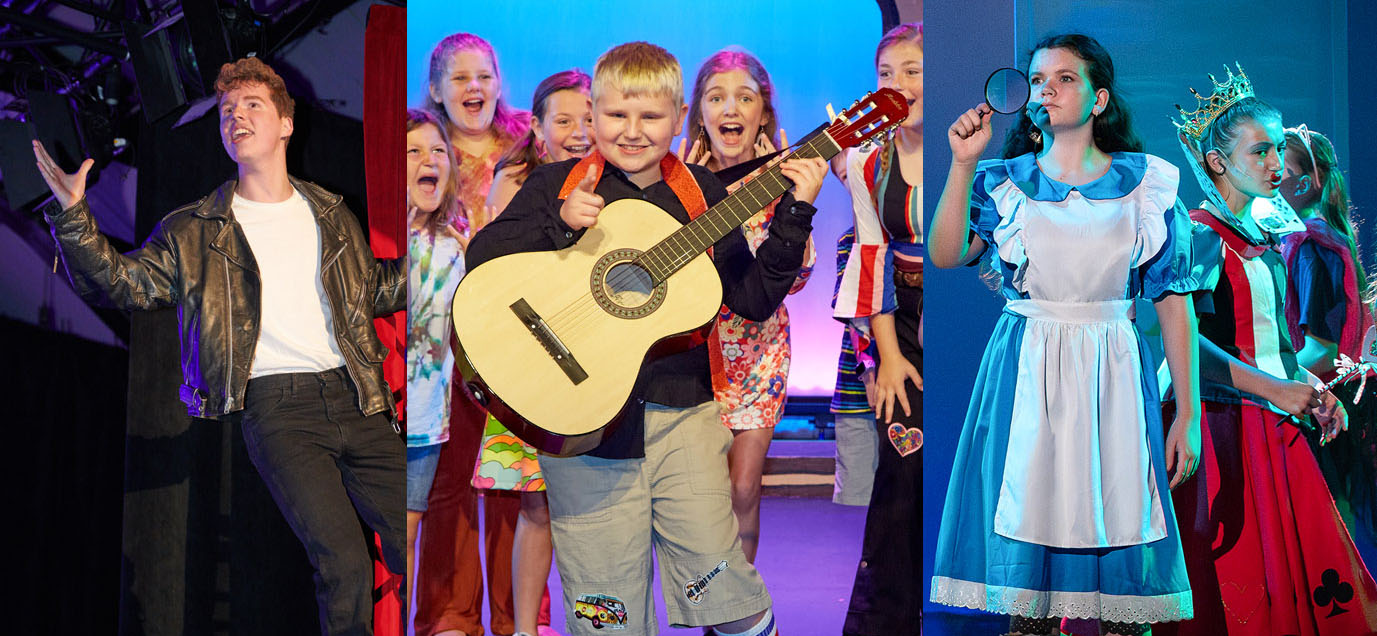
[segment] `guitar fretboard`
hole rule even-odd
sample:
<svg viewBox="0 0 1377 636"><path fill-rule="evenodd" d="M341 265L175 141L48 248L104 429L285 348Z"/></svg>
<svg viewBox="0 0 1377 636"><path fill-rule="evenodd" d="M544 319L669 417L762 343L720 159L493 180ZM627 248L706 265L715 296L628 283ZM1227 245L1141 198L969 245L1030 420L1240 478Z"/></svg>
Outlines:
<svg viewBox="0 0 1377 636"><path fill-rule="evenodd" d="M793 183L783 176L778 162L745 184L729 196L643 253L636 261L651 274L655 285L660 283L729 233L735 230L791 187ZM841 147L828 136L825 130L820 130L801 142L791 157L806 158L819 157L829 159L841 151Z"/></svg>

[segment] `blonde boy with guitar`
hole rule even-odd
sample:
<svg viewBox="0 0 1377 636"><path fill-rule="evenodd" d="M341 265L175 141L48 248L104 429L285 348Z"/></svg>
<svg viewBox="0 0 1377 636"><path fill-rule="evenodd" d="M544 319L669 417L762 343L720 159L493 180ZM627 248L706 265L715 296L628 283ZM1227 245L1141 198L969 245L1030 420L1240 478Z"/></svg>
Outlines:
<svg viewBox="0 0 1377 636"><path fill-rule="evenodd" d="M722 426L712 391L712 369L706 344L700 341L683 351L650 360L642 367L619 426L586 455L541 457L570 633L594 634L607 627L633 634L656 634L651 588L651 546L658 552L669 622L676 626L716 626L717 634L775 635L770 597L757 570L743 556L731 505L727 461L731 432ZM537 167L502 214L474 237L466 259L471 273L490 260L508 254L557 250L572 246L597 226L599 211L614 200L632 198L651 202L682 223L726 197L724 186L704 167L683 164L669 148L686 115L681 69L676 59L659 46L638 42L613 47L597 61L591 91L595 151L585 158ZM753 320L765 320L784 299L801 265L826 164L821 158L787 160L780 170L795 186L780 204L770 236L753 258L741 232L729 232L713 245L712 262L721 280L723 301L733 312Z"/></svg>

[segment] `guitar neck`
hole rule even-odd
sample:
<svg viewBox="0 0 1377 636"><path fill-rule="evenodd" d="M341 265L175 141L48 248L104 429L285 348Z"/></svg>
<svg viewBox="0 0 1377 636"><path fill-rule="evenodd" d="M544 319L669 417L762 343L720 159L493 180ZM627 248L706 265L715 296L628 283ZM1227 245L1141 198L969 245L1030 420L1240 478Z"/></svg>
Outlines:
<svg viewBox="0 0 1377 636"><path fill-rule="evenodd" d="M726 198L645 252L638 260L642 267L648 270L656 283L663 281L691 260L701 254L723 237L735 230L790 188L794 184L781 174L780 165L776 163L752 179ZM820 130L805 139L789 157L830 159L841 151L841 147L829 137L825 130Z"/></svg>

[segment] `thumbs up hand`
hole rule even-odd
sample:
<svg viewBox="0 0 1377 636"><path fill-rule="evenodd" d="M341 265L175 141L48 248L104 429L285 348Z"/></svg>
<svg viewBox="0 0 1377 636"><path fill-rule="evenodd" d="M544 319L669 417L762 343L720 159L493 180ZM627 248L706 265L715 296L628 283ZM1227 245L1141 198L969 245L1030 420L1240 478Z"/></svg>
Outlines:
<svg viewBox="0 0 1377 636"><path fill-rule="evenodd" d="M596 222L599 212L605 205L604 198L594 193L597 182L597 172L590 169L574 190L568 196L560 208L560 217L566 225L576 230L593 226Z"/></svg>

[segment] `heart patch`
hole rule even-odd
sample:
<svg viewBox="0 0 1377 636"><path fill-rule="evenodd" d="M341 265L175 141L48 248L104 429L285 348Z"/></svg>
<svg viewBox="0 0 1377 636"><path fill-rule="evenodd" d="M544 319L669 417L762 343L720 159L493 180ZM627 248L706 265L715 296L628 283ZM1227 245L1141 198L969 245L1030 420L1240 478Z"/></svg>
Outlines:
<svg viewBox="0 0 1377 636"><path fill-rule="evenodd" d="M899 423L893 423L887 429L889 440L901 457L906 456L918 451L922 447L923 441L923 432L917 428L908 428Z"/></svg>

